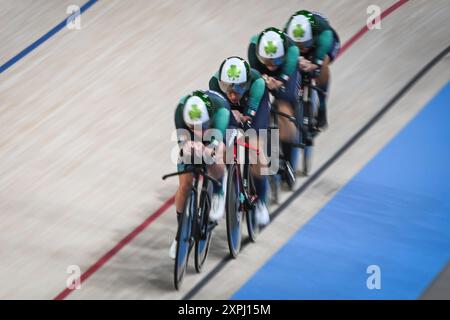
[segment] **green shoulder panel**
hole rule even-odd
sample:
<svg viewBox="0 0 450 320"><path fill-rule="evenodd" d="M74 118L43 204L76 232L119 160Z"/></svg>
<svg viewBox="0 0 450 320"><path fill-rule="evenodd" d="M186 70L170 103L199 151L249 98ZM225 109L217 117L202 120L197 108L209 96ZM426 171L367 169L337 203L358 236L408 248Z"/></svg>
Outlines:
<svg viewBox="0 0 450 320"><path fill-rule="evenodd" d="M229 124L230 117L230 113L229 109L230 109L228 101L221 95L217 92L209 92L208 95L212 102L213 110L211 128L218 129L221 133L223 138L225 138L225 132Z"/></svg>
<svg viewBox="0 0 450 320"><path fill-rule="evenodd" d="M190 95L185 95L187 96L183 96L179 101L179 104L184 104L189 96Z"/></svg>
<svg viewBox="0 0 450 320"><path fill-rule="evenodd" d="M261 79L261 73L257 70L253 68L250 69L250 74L251 82L258 80L260 77Z"/></svg>
<svg viewBox="0 0 450 320"><path fill-rule="evenodd" d="M226 99L221 93L221 91L215 90L211 90L208 92L208 96L212 102L213 113L214 113L221 108L224 108L229 109L229 104ZM213 91L215 92L210 92Z"/></svg>
<svg viewBox="0 0 450 320"><path fill-rule="evenodd" d="M261 35L259 34L252 36L250 42L251 44L255 44L256 46L259 36Z"/></svg>

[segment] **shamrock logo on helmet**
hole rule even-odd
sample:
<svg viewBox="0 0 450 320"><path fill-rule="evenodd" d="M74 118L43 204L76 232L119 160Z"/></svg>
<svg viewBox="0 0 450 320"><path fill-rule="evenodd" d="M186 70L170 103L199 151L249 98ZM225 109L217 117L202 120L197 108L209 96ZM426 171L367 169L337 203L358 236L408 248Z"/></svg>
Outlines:
<svg viewBox="0 0 450 320"><path fill-rule="evenodd" d="M232 64L228 70L227 73L228 78L232 80L235 80L239 78L241 73L241 69L240 71L235 64Z"/></svg>
<svg viewBox="0 0 450 320"><path fill-rule="evenodd" d="M273 42L274 41L268 41L267 45L264 48L266 54L268 55L272 55L276 54L278 48L277 47Z"/></svg>
<svg viewBox="0 0 450 320"><path fill-rule="evenodd" d="M297 24L293 30L293 34L295 38L302 38L304 35L305 31L302 26L301 24Z"/></svg>
<svg viewBox="0 0 450 320"><path fill-rule="evenodd" d="M191 105L191 109L188 113L191 120L197 120L201 118L202 112L195 103Z"/></svg>

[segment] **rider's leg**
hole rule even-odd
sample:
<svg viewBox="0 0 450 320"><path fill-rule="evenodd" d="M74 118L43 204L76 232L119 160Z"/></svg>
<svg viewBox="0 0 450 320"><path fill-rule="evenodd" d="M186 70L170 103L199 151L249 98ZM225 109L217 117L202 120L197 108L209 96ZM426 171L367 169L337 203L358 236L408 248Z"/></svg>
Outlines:
<svg viewBox="0 0 450 320"><path fill-rule="evenodd" d="M188 194L192 185L193 175L189 173L185 174L179 175L179 186L175 195L175 204L177 216L177 225L178 225L175 239L173 241L169 250L169 257L175 260L177 242L179 238L179 228L184 210L185 202ZM184 165L179 163L178 167L178 171L184 171Z"/></svg>
<svg viewBox="0 0 450 320"><path fill-rule="evenodd" d="M252 175L255 186L255 191L258 199L255 205L256 220L259 225L266 225L270 220L269 214L266 203L268 184L267 176L269 169L269 163L267 146L269 142L267 132L269 125L270 105L268 92L266 91L261 101L256 115L252 122L252 126L256 131L249 135L249 143L252 147L256 147L259 151L249 150L250 174Z"/></svg>
<svg viewBox="0 0 450 320"><path fill-rule="evenodd" d="M290 164L295 172L297 166L299 155L299 148L291 146L294 143L299 143L298 135L298 131L294 123L285 118L280 116L279 121L280 134L281 148L285 159L289 161ZM291 116L295 115L294 109L291 104L285 101L278 101L278 110Z"/></svg>
<svg viewBox="0 0 450 320"><path fill-rule="evenodd" d="M256 165L250 165L250 174L252 175L255 187L255 191L257 196L257 201L255 205L256 220L258 224L262 226L268 224L270 220L269 213L267 207L267 200L268 180L267 175L262 175L262 171L260 171L262 167L260 163Z"/></svg>
<svg viewBox="0 0 450 320"><path fill-rule="evenodd" d="M175 203L177 215L177 219L179 225L179 222L180 224L182 213L183 215L186 198L189 192L192 185L193 176L190 172L186 174L178 175L179 179L179 186L175 195Z"/></svg>
<svg viewBox="0 0 450 320"><path fill-rule="evenodd" d="M266 203L267 188L268 182L267 178L269 163L267 145L268 147L268 134L267 130L269 126L270 104L268 91L266 90L258 108L258 111L252 123L252 127L256 130L251 134L246 133L249 137L249 143L252 147L256 147L259 151L249 150L249 159L251 164L250 169L252 175L254 179L255 187L258 198L260 200L264 203Z"/></svg>
<svg viewBox="0 0 450 320"><path fill-rule="evenodd" d="M296 111L295 107L298 105L299 97L299 93L301 78L299 71L297 70L292 77L288 80L283 89L278 92L275 96L277 103L278 111L285 113L291 116L296 116ZM279 115L278 119L280 134L280 140L283 142L290 142L295 143L297 131L295 124L284 117Z"/></svg>
<svg viewBox="0 0 450 320"><path fill-rule="evenodd" d="M297 69L285 85L284 90L277 94L276 99L277 97L278 110L292 116L296 117L298 121L302 121L303 117L302 110L300 110L300 90L301 76L298 67ZM281 142L281 149L285 159L287 159L295 172L298 161L299 153L299 148L292 146L292 143L297 144L301 142L301 134L296 125L287 119L279 115L280 140Z"/></svg>
<svg viewBox="0 0 450 320"><path fill-rule="evenodd" d="M252 137L249 142L251 146L258 146L259 154L253 151L250 151L250 172L253 178L255 185L255 190L259 200L266 204L267 189L268 185L267 174L269 162L268 158L266 157L266 153L265 142L263 138L258 136L259 137Z"/></svg>
<svg viewBox="0 0 450 320"><path fill-rule="evenodd" d="M219 165L220 164L215 164L208 167L208 173L222 184L219 187L217 184L213 184L213 194L218 195L224 195L224 188L225 186L223 185L224 173L225 166L223 164Z"/></svg>
<svg viewBox="0 0 450 320"><path fill-rule="evenodd" d="M222 178L224 174L225 165L224 160L224 156L225 148L223 143L220 143L218 147L216 148L215 153L215 163L211 165L208 166L208 172L213 178L218 179L222 179Z"/></svg>
<svg viewBox="0 0 450 320"><path fill-rule="evenodd" d="M317 86L321 89L327 93L329 84L330 74L329 68L330 60L329 56L326 56L322 65L320 75L317 80ZM328 123L327 120L327 96L319 94L319 98L320 102L318 113L318 128L322 128L326 127Z"/></svg>
<svg viewBox="0 0 450 320"><path fill-rule="evenodd" d="M266 203L267 197L268 181L267 176L261 176L253 175L255 185L256 193L258 197L258 200L263 201L261 202Z"/></svg>
<svg viewBox="0 0 450 320"><path fill-rule="evenodd" d="M280 133L280 140L284 142L290 142L294 143L295 137L297 130L295 124L290 121L282 116L278 116L278 122ZM290 116L294 116L294 111L290 103L282 100L278 100L278 111L289 115Z"/></svg>
<svg viewBox="0 0 450 320"><path fill-rule="evenodd" d="M226 179L224 179L225 165L223 160L224 158L224 144L220 143L215 153L215 157L216 161L215 164L208 166L208 174L210 175L221 183L221 187L213 183L213 191L212 204L209 216L211 220L216 221L220 219L223 215L225 208L225 197L226 183Z"/></svg>

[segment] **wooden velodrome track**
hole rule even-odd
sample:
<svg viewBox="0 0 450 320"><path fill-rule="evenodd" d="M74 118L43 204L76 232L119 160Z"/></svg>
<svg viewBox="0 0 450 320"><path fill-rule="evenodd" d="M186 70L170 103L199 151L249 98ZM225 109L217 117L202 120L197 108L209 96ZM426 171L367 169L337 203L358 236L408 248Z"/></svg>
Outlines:
<svg viewBox="0 0 450 320"><path fill-rule="evenodd" d="M127 1L100 1L81 15L81 30L63 29L0 75L0 264L0 299L50 299L55 297L81 299L107 298L179 299L190 293L189 298L228 298L299 228L307 221L369 160L401 129L450 78L450 62L448 57L442 60L366 134L264 230L256 244L246 246L237 260L229 263L193 294L191 290L228 254L223 220L214 237L211 252L203 273L197 276L190 267L181 291L174 291L172 283L173 262L166 255L175 231L176 221L170 199L176 190L176 179L163 183L160 176L176 169L171 160L173 121L173 111L179 97L194 89L207 87L208 79L226 56L245 55L250 37L267 26L282 26L292 13L303 8L316 10L327 15L345 43L365 25L367 18L366 8L373 3L385 10L394 4L395 0L283 1L283 5L271 0L229 1ZM318 139L313 168L319 168L426 64L450 43L450 2L446 0L412 0L399 7L381 22L382 29L368 32L355 42L334 64L329 113L330 128ZM0 0L0 42L0 65L9 60L64 19L68 5L85 3L78 0ZM81 290L66 291L67 268L77 264L85 275ZM306 181L300 178L297 188Z"/></svg>

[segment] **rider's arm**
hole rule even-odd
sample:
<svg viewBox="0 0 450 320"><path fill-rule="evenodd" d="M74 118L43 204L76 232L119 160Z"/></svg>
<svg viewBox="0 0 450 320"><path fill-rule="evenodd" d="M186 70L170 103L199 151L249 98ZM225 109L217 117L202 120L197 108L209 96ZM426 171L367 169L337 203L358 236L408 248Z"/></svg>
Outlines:
<svg viewBox="0 0 450 320"><path fill-rule="evenodd" d="M213 123L214 128L219 130L221 133L223 138L225 138L225 136L226 130L229 124L230 114L230 113L229 109L225 108L219 108L215 114L214 119L214 125Z"/></svg>
<svg viewBox="0 0 450 320"><path fill-rule="evenodd" d="M293 75L297 68L298 63L298 59L300 54L298 47L295 45L290 45L287 51L286 57L286 61L285 61L282 69L282 73L280 76L280 80L284 82L284 83Z"/></svg>
<svg viewBox="0 0 450 320"><path fill-rule="evenodd" d="M249 97L248 107L246 111L246 115L248 116L252 119L254 118L257 112L265 91L265 82L263 78L259 78L253 82L250 88Z"/></svg>
<svg viewBox="0 0 450 320"><path fill-rule="evenodd" d="M321 67L322 64L325 59L326 56L331 49L334 39L334 35L332 30L329 29L324 31L317 37L316 44L316 54L313 63Z"/></svg>

